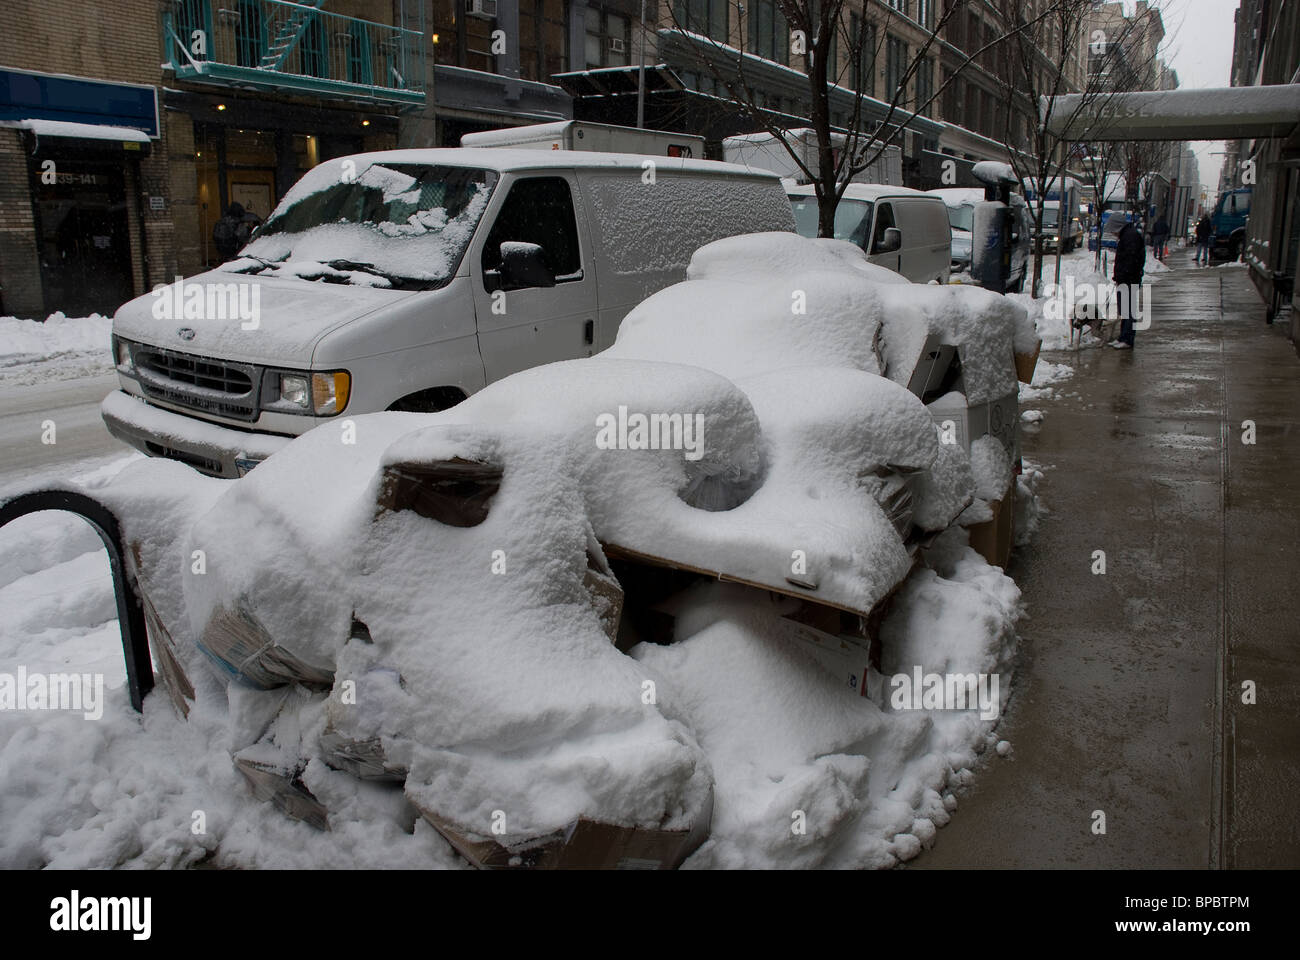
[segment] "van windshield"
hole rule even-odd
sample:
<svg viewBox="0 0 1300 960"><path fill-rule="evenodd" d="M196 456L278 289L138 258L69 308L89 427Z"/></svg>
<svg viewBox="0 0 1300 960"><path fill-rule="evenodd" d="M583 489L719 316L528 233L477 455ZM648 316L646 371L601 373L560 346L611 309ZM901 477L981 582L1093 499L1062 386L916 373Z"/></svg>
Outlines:
<svg viewBox="0 0 1300 960"><path fill-rule="evenodd" d="M843 198L837 206L834 225L834 238L848 240L864 248L867 240L871 222L873 205L870 201L854 200ZM805 237L814 238L818 236L819 220L817 198L813 196L791 196L791 200L797 233Z"/></svg>
<svg viewBox="0 0 1300 960"><path fill-rule="evenodd" d="M319 281L405 289L430 289L447 284L455 272L499 177L490 170L422 164L373 163L358 172L331 162L329 170L314 170L289 193L240 254L223 269Z"/></svg>

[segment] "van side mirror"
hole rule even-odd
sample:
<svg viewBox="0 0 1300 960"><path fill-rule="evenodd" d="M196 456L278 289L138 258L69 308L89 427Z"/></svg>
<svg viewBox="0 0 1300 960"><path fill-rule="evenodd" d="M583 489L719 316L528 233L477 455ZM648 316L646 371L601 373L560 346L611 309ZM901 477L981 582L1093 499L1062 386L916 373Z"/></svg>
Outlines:
<svg viewBox="0 0 1300 960"><path fill-rule="evenodd" d="M901 249L901 231L895 227L890 227L885 230L879 242L876 246L875 253L888 253Z"/></svg>
<svg viewBox="0 0 1300 960"><path fill-rule="evenodd" d="M501 289L514 289L555 286L555 278L546 262L544 249L540 245L518 241L507 241L500 244L501 264L499 275Z"/></svg>

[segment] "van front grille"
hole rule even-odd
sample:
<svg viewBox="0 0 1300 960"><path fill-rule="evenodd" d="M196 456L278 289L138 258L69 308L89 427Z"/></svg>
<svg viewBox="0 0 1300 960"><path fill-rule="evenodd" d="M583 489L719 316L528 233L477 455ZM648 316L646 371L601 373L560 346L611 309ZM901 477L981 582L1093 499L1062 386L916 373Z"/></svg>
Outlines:
<svg viewBox="0 0 1300 960"><path fill-rule="evenodd" d="M255 366L176 352L153 347L138 346L134 354L134 366L145 396L219 417L251 422L257 418L260 376Z"/></svg>

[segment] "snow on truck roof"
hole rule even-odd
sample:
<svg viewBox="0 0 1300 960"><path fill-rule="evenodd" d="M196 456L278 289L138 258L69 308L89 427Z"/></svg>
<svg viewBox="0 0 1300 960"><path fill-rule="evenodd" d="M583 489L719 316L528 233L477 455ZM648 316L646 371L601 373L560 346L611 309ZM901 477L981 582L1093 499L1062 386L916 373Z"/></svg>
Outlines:
<svg viewBox="0 0 1300 960"><path fill-rule="evenodd" d="M904 187L879 184L867 184L849 183L843 195L843 199L873 202L882 198L897 197L915 197L930 200L940 199L921 191ZM792 196L815 196L815 188L811 184L787 189L787 193Z"/></svg>
<svg viewBox="0 0 1300 960"><path fill-rule="evenodd" d="M954 187L952 188L940 188L927 191L929 195L939 197L950 207L958 207L983 201L986 195L984 188L964 188Z"/></svg>
<svg viewBox="0 0 1300 960"><path fill-rule="evenodd" d="M351 159L359 169L363 163L431 164L483 168L500 172L510 172L535 169L585 169L628 168L639 172L647 159L653 159L658 171L733 175L776 181L776 175L738 165L715 161L666 157L649 158L645 155L562 150L542 151L523 149L472 147L414 148L356 154L327 161L315 169Z"/></svg>

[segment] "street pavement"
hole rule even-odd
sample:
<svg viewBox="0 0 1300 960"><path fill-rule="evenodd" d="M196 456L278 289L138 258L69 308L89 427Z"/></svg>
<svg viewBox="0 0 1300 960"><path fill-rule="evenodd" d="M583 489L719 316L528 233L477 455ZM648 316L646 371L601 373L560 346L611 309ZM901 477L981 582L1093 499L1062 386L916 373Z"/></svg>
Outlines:
<svg viewBox="0 0 1300 960"><path fill-rule="evenodd" d="M116 454L127 455L132 450L109 434L100 416L99 407L103 398L117 387L117 373L109 373L101 376L44 382L20 386L0 385L0 488L17 489L33 478L54 473L69 476L103 458ZM54 421L54 444L42 443L45 421Z"/></svg>
<svg viewBox="0 0 1300 960"><path fill-rule="evenodd" d="M1194 268L1189 251L1172 251L1169 272L1154 288L1152 328L1138 333L1136 350L1088 349L1065 355L1076 371L1051 400L1033 401L1047 415L1040 430L1021 433L1024 456L1048 468L1040 490L1050 511L1032 543L1018 551L1009 565L1028 605L1011 705L997 732L1013 745L1005 759L988 750L981 771L933 848L911 864L912 869L980 867L1185 868L1291 867L1300 862L1300 621L1295 612L1300 530L1300 361L1281 324L1270 326L1244 268ZM1097 549L1105 552L1105 575L1092 573ZM1243 442L1245 420L1254 421L1254 445ZM1243 703L1246 681L1254 682L1255 703ZM1096 832L1097 810L1105 816L1105 834Z"/></svg>

